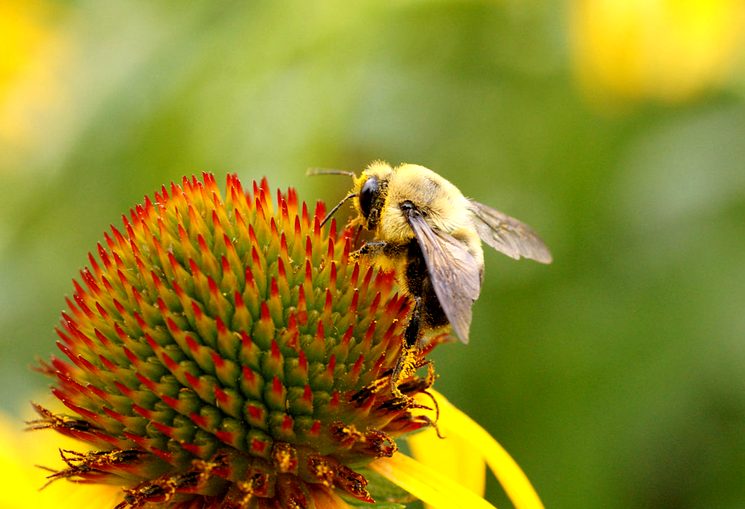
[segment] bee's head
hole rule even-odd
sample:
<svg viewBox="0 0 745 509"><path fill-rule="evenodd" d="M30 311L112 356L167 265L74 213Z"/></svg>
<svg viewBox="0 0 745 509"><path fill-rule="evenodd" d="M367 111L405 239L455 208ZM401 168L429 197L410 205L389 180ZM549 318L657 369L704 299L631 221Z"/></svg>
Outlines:
<svg viewBox="0 0 745 509"><path fill-rule="evenodd" d="M372 213L374 204L377 200L380 194L380 181L378 177L373 175L373 176L362 177L365 178L357 194L357 204L359 211L364 219L367 221Z"/></svg>
<svg viewBox="0 0 745 509"><path fill-rule="evenodd" d="M342 170L332 170L317 168L308 169L307 175L326 175L331 174L352 176L354 183L352 191L337 204L331 210L321 222L322 227L347 200L355 198L354 203L359 215L354 221L369 230L375 229L379 221L380 211L383 206L387 192L388 181L393 171L390 165L381 161L372 162L358 178L353 172Z"/></svg>
<svg viewBox="0 0 745 509"><path fill-rule="evenodd" d="M380 216L380 212L383 206L387 192L388 181L393 170L389 164L379 161L370 164L362 173L360 177L355 178L353 192L356 197L355 206L360 215L360 221L367 230L374 230L377 226Z"/></svg>

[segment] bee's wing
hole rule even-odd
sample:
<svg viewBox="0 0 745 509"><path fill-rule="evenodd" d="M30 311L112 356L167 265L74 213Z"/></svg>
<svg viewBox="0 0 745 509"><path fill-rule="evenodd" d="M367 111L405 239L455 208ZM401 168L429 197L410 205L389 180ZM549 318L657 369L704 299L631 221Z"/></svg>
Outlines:
<svg viewBox="0 0 745 509"><path fill-rule="evenodd" d="M523 257L532 259L542 263L551 263L552 259L551 253L535 232L527 225L505 214L478 202L470 200L470 210L472 214L474 226L479 236L483 241L496 250L516 259Z"/></svg>
<svg viewBox="0 0 745 509"><path fill-rule="evenodd" d="M462 242L443 232L433 230L417 210L411 210L407 217L424 257L429 277L439 302L456 336L467 344L472 314L471 308L480 293L481 277L480 266L472 255L467 251Z"/></svg>

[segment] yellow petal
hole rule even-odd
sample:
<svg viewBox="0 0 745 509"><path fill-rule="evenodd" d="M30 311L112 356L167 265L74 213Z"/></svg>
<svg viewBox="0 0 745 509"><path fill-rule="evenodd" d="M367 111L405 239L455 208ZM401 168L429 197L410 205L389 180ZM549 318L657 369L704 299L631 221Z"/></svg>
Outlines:
<svg viewBox="0 0 745 509"><path fill-rule="evenodd" d="M468 442L458 435L450 434L444 438L438 437L436 432L432 427L406 438L412 454L416 460L438 471L477 494L483 496L485 488L485 481L486 465L482 454L470 446Z"/></svg>
<svg viewBox="0 0 745 509"><path fill-rule="evenodd" d="M121 499L122 493L118 487L103 485L83 485L62 480L52 483L43 489L49 473L33 465L41 465L53 468L62 468L63 464L59 456L59 447L71 446L74 442L51 431L23 432L25 425L21 420L11 420L0 414L0 471L3 483L0 492L0 507L4 509L24 509L32 507L42 509L96 509L112 507Z"/></svg>
<svg viewBox="0 0 745 509"><path fill-rule="evenodd" d="M370 463L370 468L430 506L440 509L494 509L494 507L482 498L441 473L401 453L397 453L392 458L382 458Z"/></svg>
<svg viewBox="0 0 745 509"><path fill-rule="evenodd" d="M501 445L485 430L468 416L453 405L443 396L435 391L431 391L437 400L440 411L440 417L437 424L443 435L447 437L457 437L466 442L473 451L480 453L517 509L543 509L543 505L527 477L517 464Z"/></svg>

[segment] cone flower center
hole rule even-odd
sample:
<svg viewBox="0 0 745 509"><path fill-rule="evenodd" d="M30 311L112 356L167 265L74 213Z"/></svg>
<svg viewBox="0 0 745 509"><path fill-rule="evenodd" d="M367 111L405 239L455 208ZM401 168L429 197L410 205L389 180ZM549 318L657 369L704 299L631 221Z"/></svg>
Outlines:
<svg viewBox="0 0 745 509"><path fill-rule="evenodd" d="M354 469L396 451L396 437L430 424L415 413L413 400L393 397L388 382L398 356L411 307L408 296L398 293L394 276L352 256L354 231L320 228L326 209L320 202L312 214L292 189L273 197L265 180L245 191L236 176L228 176L224 195L208 173L201 179L184 179L181 184L165 187L123 216L123 228L112 227L77 280L57 331L62 358L53 358L40 369L54 379L53 393L71 412L59 415L37 405L40 416L32 428L50 428L84 442L86 452L62 451L67 467L50 478L122 485L123 495L120 507L313 507L318 494L341 493L371 502L366 479ZM408 397L427 390L433 378L413 375L398 387Z"/></svg>

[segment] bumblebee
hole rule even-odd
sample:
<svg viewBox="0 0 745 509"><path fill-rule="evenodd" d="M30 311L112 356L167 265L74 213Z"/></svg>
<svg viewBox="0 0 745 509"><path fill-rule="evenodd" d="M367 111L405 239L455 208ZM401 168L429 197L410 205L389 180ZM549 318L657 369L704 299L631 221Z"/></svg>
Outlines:
<svg viewBox="0 0 745 509"><path fill-rule="evenodd" d="M456 186L433 171L419 165L405 164L394 167L378 160L369 165L358 178L353 172L310 171L314 173L340 173L352 176L354 183L351 192L333 208L325 218L324 223L347 201L352 199L358 215L352 222L371 232L373 239L362 246L355 255L374 257L376 264L395 269L399 283L414 300L414 308L404 336L404 351L392 378L393 392L398 392L396 385L411 369L412 353L422 346L428 332L449 325L454 335L464 343L468 343L473 303L479 297L484 267L482 241L498 251L515 259L528 258L543 263L550 263L552 258L548 248L529 226L495 209L465 197Z"/></svg>

